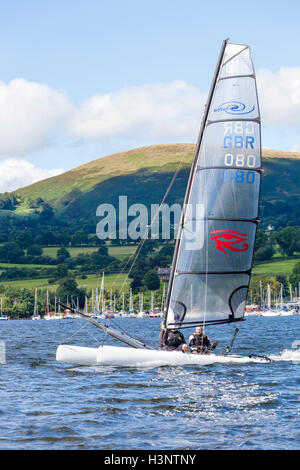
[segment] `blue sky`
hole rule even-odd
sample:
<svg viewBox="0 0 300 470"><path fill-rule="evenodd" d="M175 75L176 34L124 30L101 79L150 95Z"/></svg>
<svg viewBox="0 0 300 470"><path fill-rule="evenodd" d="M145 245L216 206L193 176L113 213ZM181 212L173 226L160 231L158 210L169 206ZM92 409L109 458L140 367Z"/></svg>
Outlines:
<svg viewBox="0 0 300 470"><path fill-rule="evenodd" d="M267 102L263 127L263 146L285 150L300 150L300 117L298 122L300 78L299 28L300 4L297 0L282 2L265 0L248 2L234 1L155 0L147 1L54 0L41 2L37 0L13 0L9 2L1 1L0 32L0 80L2 84L0 95L0 138L6 145L0 143L0 172L5 173L8 160L30 163L31 167L23 167L29 179L48 176L50 171L68 169L102 156L138 146L167 142L195 142L202 110L200 105L209 88L222 40L228 36L232 42L250 44L255 67L259 79L261 69L266 69L268 74L261 74L265 86L268 79L274 84L274 101L278 102L276 113L283 109L281 120L274 117L274 102L269 110ZM199 100L199 118L196 119L197 109L186 107L193 116L184 128L171 117L169 126L159 133L151 120L147 121L148 131L138 125L138 99L143 107L145 95L150 103L153 95L153 106L149 113L155 121L155 105L163 97L182 106L182 96L186 94L190 102ZM95 114L88 114L100 104L105 111L105 132L94 125ZM21 163L10 181L7 174L0 190L19 185ZM294 91L293 112L289 116L289 107L285 107L291 80ZM77 115L66 126L66 119L72 113ZM118 114L123 113L123 121L115 124ZM132 125L126 127L126 112ZM176 118L185 119L182 110ZM107 103L108 96L112 97L113 105ZM286 73L278 73L283 67ZM14 95L16 86L19 94Z"/></svg>

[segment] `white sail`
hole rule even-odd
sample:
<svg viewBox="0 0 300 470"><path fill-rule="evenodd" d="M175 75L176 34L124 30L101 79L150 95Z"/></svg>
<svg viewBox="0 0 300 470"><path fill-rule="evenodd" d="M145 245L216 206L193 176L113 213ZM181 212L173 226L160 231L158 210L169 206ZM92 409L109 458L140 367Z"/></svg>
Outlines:
<svg viewBox="0 0 300 470"><path fill-rule="evenodd" d="M256 83L249 47L228 43L224 41L207 105L205 110L186 195L184 208L174 255L167 302L166 327L187 327L206 323L210 324L237 321L243 317L250 278L257 223L261 173L260 115L257 96Z"/></svg>

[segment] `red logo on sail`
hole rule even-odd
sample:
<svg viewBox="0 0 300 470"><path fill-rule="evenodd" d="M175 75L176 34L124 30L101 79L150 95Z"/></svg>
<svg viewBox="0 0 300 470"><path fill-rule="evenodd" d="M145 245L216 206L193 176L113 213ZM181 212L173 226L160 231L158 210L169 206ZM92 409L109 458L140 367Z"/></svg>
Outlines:
<svg viewBox="0 0 300 470"><path fill-rule="evenodd" d="M227 254L225 248L237 252L242 252L248 250L247 235L239 232L227 230L219 230L210 232L210 239L216 241L216 248L221 251L225 254ZM237 244L242 244L243 248L239 248L235 246Z"/></svg>

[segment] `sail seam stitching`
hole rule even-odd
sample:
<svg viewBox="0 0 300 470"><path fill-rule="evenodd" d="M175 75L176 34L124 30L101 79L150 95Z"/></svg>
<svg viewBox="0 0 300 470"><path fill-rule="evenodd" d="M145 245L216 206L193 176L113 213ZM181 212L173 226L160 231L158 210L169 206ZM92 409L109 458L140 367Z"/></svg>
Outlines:
<svg viewBox="0 0 300 470"><path fill-rule="evenodd" d="M222 64L222 68L227 64L233 59L249 48L248 44L247 46L246 46L240 51L235 54Z"/></svg>
<svg viewBox="0 0 300 470"><path fill-rule="evenodd" d="M255 122L259 124L261 123L260 117L256 118L231 118L216 120L208 120L206 124L207 125L224 122Z"/></svg>
<svg viewBox="0 0 300 470"><path fill-rule="evenodd" d="M241 74L239 75L233 75L224 77L220 77L219 80L219 81L224 80L236 78L251 78L255 79L255 74Z"/></svg>

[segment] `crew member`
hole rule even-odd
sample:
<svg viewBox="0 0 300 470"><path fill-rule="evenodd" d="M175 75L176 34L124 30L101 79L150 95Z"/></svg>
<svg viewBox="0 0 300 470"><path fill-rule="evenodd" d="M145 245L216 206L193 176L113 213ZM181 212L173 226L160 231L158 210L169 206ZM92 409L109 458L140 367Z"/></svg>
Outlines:
<svg viewBox="0 0 300 470"><path fill-rule="evenodd" d="M160 345L166 349L167 350L171 351L176 350L186 352L188 352L188 347L185 340L184 336L178 329L174 328L172 329L166 329L162 330Z"/></svg>
<svg viewBox="0 0 300 470"><path fill-rule="evenodd" d="M217 341L214 341L203 333L203 328L201 327L196 327L195 333L192 334L189 338L189 346L192 353L196 353L205 354L209 353L211 350L215 349L218 343Z"/></svg>

